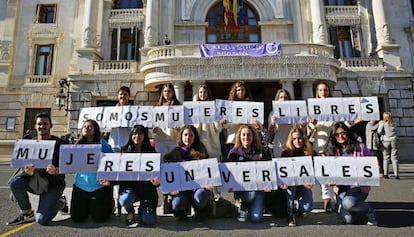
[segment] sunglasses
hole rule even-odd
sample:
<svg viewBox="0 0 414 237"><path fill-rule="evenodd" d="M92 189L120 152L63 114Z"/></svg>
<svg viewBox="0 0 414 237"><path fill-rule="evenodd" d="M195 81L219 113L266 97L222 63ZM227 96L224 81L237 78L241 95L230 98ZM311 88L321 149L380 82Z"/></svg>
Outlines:
<svg viewBox="0 0 414 237"><path fill-rule="evenodd" d="M347 136L347 133L345 132L338 132L340 133L335 133L335 137L338 138L339 136L343 137Z"/></svg>

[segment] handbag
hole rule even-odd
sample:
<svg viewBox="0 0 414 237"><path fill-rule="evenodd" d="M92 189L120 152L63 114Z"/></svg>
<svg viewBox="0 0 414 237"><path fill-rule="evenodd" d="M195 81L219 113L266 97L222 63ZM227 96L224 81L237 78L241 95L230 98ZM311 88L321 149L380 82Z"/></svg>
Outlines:
<svg viewBox="0 0 414 237"><path fill-rule="evenodd" d="M41 176L39 170L35 169L34 173L29 179L28 185L29 187L29 192L34 193L32 194L37 194L39 195L48 191L48 184L49 186L48 179L45 177Z"/></svg>

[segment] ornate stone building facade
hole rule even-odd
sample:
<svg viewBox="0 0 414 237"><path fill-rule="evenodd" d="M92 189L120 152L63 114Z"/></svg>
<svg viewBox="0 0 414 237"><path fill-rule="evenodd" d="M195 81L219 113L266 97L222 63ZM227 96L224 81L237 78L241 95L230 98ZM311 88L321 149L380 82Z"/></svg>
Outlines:
<svg viewBox="0 0 414 237"><path fill-rule="evenodd" d="M55 134L62 135L76 130L79 112L82 107L110 105L115 103L117 90L122 85L130 86L135 105L153 105L159 98L159 85L168 82L174 82L179 100L190 100L201 83L206 83L211 87L216 98L226 98L230 84L238 80L244 80L250 86L257 101L264 101L267 112L277 89L286 88L298 99L305 99L313 96L315 82L325 81L332 85L334 96L379 96L381 111L391 111L398 127L402 159L410 159L408 147L414 144L413 78L414 56L414 31L413 0L376 0L374 5L371 0L251 0L235 1L241 13L239 25L235 28L224 26L223 0L138 0L134 1L112 0L0 0L0 160L8 162L15 141L32 128L33 117L36 112L47 111L52 114ZM202 58L199 49L200 43L265 43L280 42L282 46L282 57L255 57L237 56ZM61 106L54 105L58 98Z"/></svg>

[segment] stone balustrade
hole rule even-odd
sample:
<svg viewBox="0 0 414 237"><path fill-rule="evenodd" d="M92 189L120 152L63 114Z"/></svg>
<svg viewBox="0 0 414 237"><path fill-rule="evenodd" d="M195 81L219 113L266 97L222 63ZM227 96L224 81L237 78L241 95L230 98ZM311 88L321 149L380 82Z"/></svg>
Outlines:
<svg viewBox="0 0 414 237"><path fill-rule="evenodd" d="M360 24L360 19L358 6L325 6L325 14L327 21L328 24L333 25L344 25L346 26Z"/></svg>
<svg viewBox="0 0 414 237"><path fill-rule="evenodd" d="M26 77L25 85L28 86L45 86L45 84L50 84L51 82L51 78L53 78L49 75L31 75Z"/></svg>
<svg viewBox="0 0 414 237"><path fill-rule="evenodd" d="M346 68L352 70L360 70L379 69L383 69L384 67L384 63L382 58L342 58L339 60L341 63L341 67Z"/></svg>
<svg viewBox="0 0 414 237"><path fill-rule="evenodd" d="M94 73L134 73L138 72L138 62L134 61L95 61L94 64Z"/></svg>

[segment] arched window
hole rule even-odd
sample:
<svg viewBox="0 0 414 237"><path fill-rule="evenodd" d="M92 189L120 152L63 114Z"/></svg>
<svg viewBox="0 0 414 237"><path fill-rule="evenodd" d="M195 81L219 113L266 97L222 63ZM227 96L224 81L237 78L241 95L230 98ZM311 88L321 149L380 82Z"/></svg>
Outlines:
<svg viewBox="0 0 414 237"><path fill-rule="evenodd" d="M211 8L208 13L206 21L209 23L206 29L206 43L258 43L261 41L260 34L260 28L258 24L259 20L258 14L251 6L244 2L242 4L242 9L240 19L235 19L235 22L238 22L238 27L233 26L233 21L234 23L232 8L232 2L237 0L230 1L230 12L227 26L225 26L224 12L223 1L220 1Z"/></svg>

